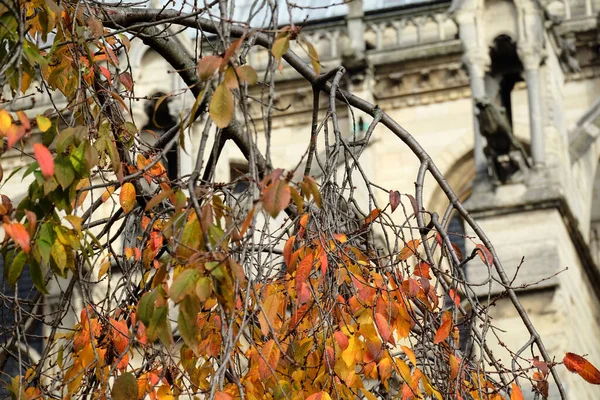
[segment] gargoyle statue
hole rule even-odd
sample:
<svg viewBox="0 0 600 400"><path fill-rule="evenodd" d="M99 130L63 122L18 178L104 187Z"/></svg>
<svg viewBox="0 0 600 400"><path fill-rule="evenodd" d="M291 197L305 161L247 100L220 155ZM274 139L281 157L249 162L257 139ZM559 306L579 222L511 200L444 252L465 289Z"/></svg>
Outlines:
<svg viewBox="0 0 600 400"><path fill-rule="evenodd" d="M510 181L516 181L522 178L526 168L531 166L523 145L517 141L513 135L512 130L504 109L492 104L488 99L484 98L475 100L475 104L478 110L477 116L481 135L486 138L487 144L483 150L488 162L488 174L502 183Z"/></svg>

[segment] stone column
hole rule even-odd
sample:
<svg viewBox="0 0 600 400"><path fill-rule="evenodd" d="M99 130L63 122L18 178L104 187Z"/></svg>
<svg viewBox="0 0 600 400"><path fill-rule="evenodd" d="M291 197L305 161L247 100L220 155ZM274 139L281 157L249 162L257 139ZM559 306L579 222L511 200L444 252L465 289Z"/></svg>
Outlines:
<svg viewBox="0 0 600 400"><path fill-rule="evenodd" d="M545 153L542 100L541 93L540 74L541 50L532 46L520 46L518 50L520 58L525 68L525 77L527 85L529 109L531 144L531 154L535 167L542 167L545 163Z"/></svg>
<svg viewBox="0 0 600 400"><path fill-rule="evenodd" d="M363 55L365 50L364 27L363 18L364 14L363 7L363 0L356 0L349 3L348 6L349 10L346 18L347 24L347 28L352 50L354 50L357 55Z"/></svg>
<svg viewBox="0 0 600 400"><path fill-rule="evenodd" d="M455 15L455 19L459 27L459 34L464 50L464 54L462 60L468 71L472 96L473 99L485 97L485 83L484 78L490 64L490 58L486 47L481 44L481 35L479 35L475 10L466 9L458 11ZM487 174L487 163L483 151L485 145L484 140L480 133L476 114L475 105L473 101L474 144L474 157L477 177L484 176Z"/></svg>

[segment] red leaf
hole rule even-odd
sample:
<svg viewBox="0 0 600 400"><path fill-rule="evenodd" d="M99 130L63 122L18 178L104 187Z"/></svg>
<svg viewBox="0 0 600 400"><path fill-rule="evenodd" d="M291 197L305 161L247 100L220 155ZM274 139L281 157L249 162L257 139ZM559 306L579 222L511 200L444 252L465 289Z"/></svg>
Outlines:
<svg viewBox="0 0 600 400"><path fill-rule="evenodd" d="M524 398L521 390L517 384L516 383L512 383L512 388L510 400L524 400Z"/></svg>
<svg viewBox="0 0 600 400"><path fill-rule="evenodd" d="M128 91L132 91L133 89L133 80L131 76L128 72L124 72L119 75L119 80Z"/></svg>
<svg viewBox="0 0 600 400"><path fill-rule="evenodd" d="M7 139L7 143L9 150L15 144L25 135L26 131L26 130L22 125L18 125L12 124L7 130L6 135Z"/></svg>
<svg viewBox="0 0 600 400"><path fill-rule="evenodd" d="M305 283L307 281L313 266L314 257L314 253L308 253L304 258L297 267L295 280L297 293L300 293L302 289L302 283Z"/></svg>
<svg viewBox="0 0 600 400"><path fill-rule="evenodd" d="M384 341L388 342L393 345L396 345L391 331L390 326L386 317L379 313L375 313L375 322L378 330L380 334Z"/></svg>
<svg viewBox="0 0 600 400"><path fill-rule="evenodd" d="M477 244L476 247L479 251L478 252L481 259L487 266L492 266L493 262L493 257L491 252L482 244Z"/></svg>
<svg viewBox="0 0 600 400"><path fill-rule="evenodd" d="M105 67L101 66L99 67L102 74L106 79L106 80L110 82L111 78L111 76L109 70Z"/></svg>
<svg viewBox="0 0 600 400"><path fill-rule="evenodd" d="M2 225L7 235L13 239L22 249L25 253L29 253L30 249L30 238L29 234L25 228L21 223L16 222L14 223L3 223Z"/></svg>
<svg viewBox="0 0 600 400"><path fill-rule="evenodd" d="M567 352L564 358L563 362L569 371L579 374L583 379L592 384L600 384L600 371L588 361L583 357L573 353Z"/></svg>
<svg viewBox="0 0 600 400"><path fill-rule="evenodd" d="M390 190L389 193L389 201L391 208L391 212L393 213L396 209L400 203L401 197L400 193L398 191Z"/></svg>
<svg viewBox="0 0 600 400"><path fill-rule="evenodd" d="M329 369L333 369L335 366L336 360L335 362L334 350L331 346L326 346L324 354L324 358L325 362Z"/></svg>
<svg viewBox="0 0 600 400"><path fill-rule="evenodd" d="M35 157L40 167L42 173L45 178L51 178L54 174L54 161L52 156L49 150L42 144L36 143L33 145L34 153Z"/></svg>
<svg viewBox="0 0 600 400"><path fill-rule="evenodd" d="M436 332L434 340L434 344L438 344L446 340L450 333L452 326L452 314L449 312L445 312L442 318L442 323Z"/></svg>

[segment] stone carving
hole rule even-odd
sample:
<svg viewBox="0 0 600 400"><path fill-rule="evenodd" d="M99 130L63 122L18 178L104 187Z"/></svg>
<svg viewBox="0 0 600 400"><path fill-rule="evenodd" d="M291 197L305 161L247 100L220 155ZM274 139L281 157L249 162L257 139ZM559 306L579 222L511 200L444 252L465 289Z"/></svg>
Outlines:
<svg viewBox="0 0 600 400"><path fill-rule="evenodd" d="M559 37L560 51L559 58L560 62L564 69L572 73L577 73L581 72L581 68L579 63L576 57L577 50L575 36L563 38Z"/></svg>
<svg viewBox="0 0 600 400"><path fill-rule="evenodd" d="M503 184L509 182L517 182L523 179L528 167L531 167L528 157L522 144L517 141L512 132L512 129L507 117L504 109L493 104L486 98L475 99L475 103L478 110L477 118L479 123L479 130L482 136L486 138L487 144L483 150L488 162L488 172L490 176Z"/></svg>

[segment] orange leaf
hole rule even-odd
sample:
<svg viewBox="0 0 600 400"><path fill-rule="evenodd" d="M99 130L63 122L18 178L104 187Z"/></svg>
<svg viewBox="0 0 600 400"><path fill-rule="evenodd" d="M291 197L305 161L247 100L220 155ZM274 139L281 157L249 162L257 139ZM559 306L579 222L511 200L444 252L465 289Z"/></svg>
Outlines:
<svg viewBox="0 0 600 400"><path fill-rule="evenodd" d="M215 395L214 399L217 400L234 400L234 397L230 394L226 392L220 391L218 392L216 392Z"/></svg>
<svg viewBox="0 0 600 400"><path fill-rule="evenodd" d="M199 76L201 80L206 80L212 77L219 67L220 67L223 60L220 56L209 55L211 56L206 56L202 58L198 64L198 68Z"/></svg>
<svg viewBox="0 0 600 400"><path fill-rule="evenodd" d="M521 390L517 384L516 383L512 383L512 388L510 400L524 400L524 398Z"/></svg>
<svg viewBox="0 0 600 400"><path fill-rule="evenodd" d="M306 400L330 400L331 398L328 393L322 391L311 395L306 398Z"/></svg>
<svg viewBox="0 0 600 400"><path fill-rule="evenodd" d="M286 242L285 247L284 245L283 255L285 263L288 268L291 268L290 262L291 260L292 252L295 239L295 235L289 238Z"/></svg>
<svg viewBox="0 0 600 400"><path fill-rule="evenodd" d="M274 218L284 209L288 206L291 200L291 192L290 188L285 180L280 180L278 179L265 188L262 201L264 209Z"/></svg>
<svg viewBox="0 0 600 400"><path fill-rule="evenodd" d="M129 213L134 207L136 203L136 192L135 188L132 183L128 182L122 186L120 193L120 203L123 210L125 214Z"/></svg>
<svg viewBox="0 0 600 400"><path fill-rule="evenodd" d="M2 225L7 235L13 239L22 249L25 253L29 253L30 249L30 238L29 234L25 228L21 223L16 222L14 223L3 223Z"/></svg>
<svg viewBox="0 0 600 400"><path fill-rule="evenodd" d="M419 276L427 279L431 279L429 263L428 265L426 262L420 262L419 264L415 265L415 267L413 273L415 276Z"/></svg>
<svg viewBox="0 0 600 400"><path fill-rule="evenodd" d="M409 258L415 254L420 243L420 239L416 239L409 241L403 248L400 253L399 258L403 261Z"/></svg>
<svg viewBox="0 0 600 400"><path fill-rule="evenodd" d="M279 348L273 339L272 339L265 343L261 351L262 357L259 358L259 374L261 379L265 380L272 376L276 368L279 361L280 356L280 352Z"/></svg>
<svg viewBox="0 0 600 400"><path fill-rule="evenodd" d="M413 364L416 368L417 363L415 355L412 349L411 349L406 346L401 346L401 348L408 358Z"/></svg>
<svg viewBox="0 0 600 400"><path fill-rule="evenodd" d="M579 374L583 379L592 384L600 384L600 371L589 362L585 358L573 353L567 352L564 358L563 362L569 371Z"/></svg>
<svg viewBox="0 0 600 400"><path fill-rule="evenodd" d="M375 313L375 322L378 330L381 336L385 341L395 345L394 339L391 331L390 326L386 317L379 313Z"/></svg>
<svg viewBox="0 0 600 400"><path fill-rule="evenodd" d="M302 289L302 283L306 283L313 267L314 255L312 252L305 256L297 267L295 280L296 288L297 293L300 293Z"/></svg>
<svg viewBox="0 0 600 400"><path fill-rule="evenodd" d="M334 337L337 343L342 351L346 349L349 345L349 341L347 337L344 333L340 331L336 331L334 334Z"/></svg>
<svg viewBox="0 0 600 400"><path fill-rule="evenodd" d="M15 144L24 136L26 132L25 128L21 125L15 125L13 124L8 128L6 133L7 139L7 143L9 150Z"/></svg>
<svg viewBox="0 0 600 400"><path fill-rule="evenodd" d="M449 361L451 374L451 379L454 380L458 375L460 363L461 360L451 354L449 357Z"/></svg>
<svg viewBox="0 0 600 400"><path fill-rule="evenodd" d="M34 153L35 157L40 167L42 173L45 178L51 178L54 174L54 161L52 156L49 150L42 144L36 143L33 145Z"/></svg>
<svg viewBox="0 0 600 400"><path fill-rule="evenodd" d="M372 210L371 214L365 218L365 225L369 224L375 220L380 214L380 210L379 209L376 209Z"/></svg>
<svg viewBox="0 0 600 400"><path fill-rule="evenodd" d="M450 289L449 294L450 297L457 307L460 307L460 301L461 303L460 297L456 292L454 289Z"/></svg>
<svg viewBox="0 0 600 400"><path fill-rule="evenodd" d="M442 323L436 332L434 340L434 345L444 341L449 335L451 330L452 324L452 314L449 312L445 312L442 318Z"/></svg>

